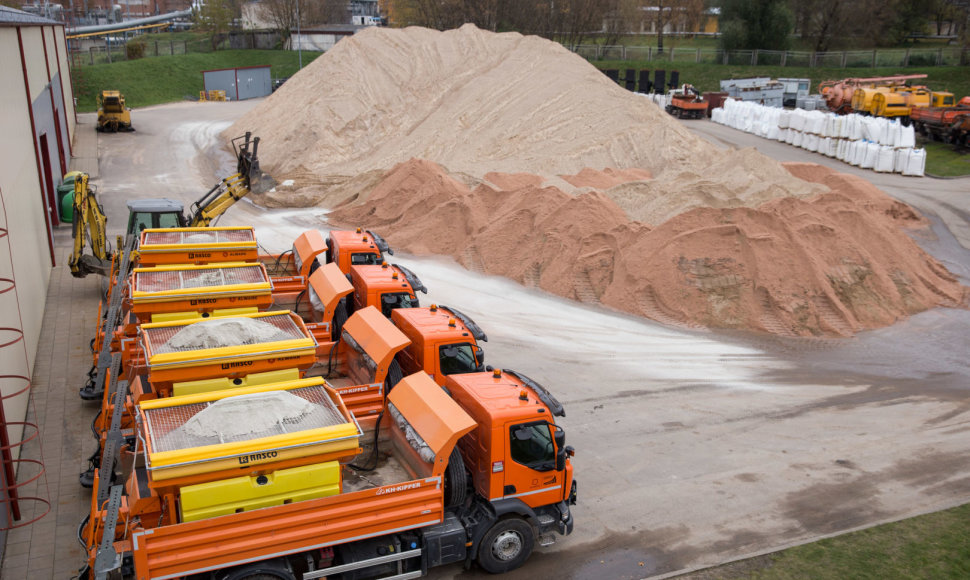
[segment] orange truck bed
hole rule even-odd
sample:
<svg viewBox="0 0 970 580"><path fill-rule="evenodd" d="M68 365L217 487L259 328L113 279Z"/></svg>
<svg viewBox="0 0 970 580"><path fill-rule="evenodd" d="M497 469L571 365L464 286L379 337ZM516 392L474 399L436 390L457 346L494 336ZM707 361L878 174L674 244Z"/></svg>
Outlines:
<svg viewBox="0 0 970 580"><path fill-rule="evenodd" d="M135 528L131 536L136 576L139 580L176 578L275 556L291 554L439 523L444 517L443 476L451 453L460 437L475 428L476 422L426 375L418 373L404 378L387 397L435 455L430 464L409 445L397 422L388 420L392 453L413 475L413 479L333 496L150 529Z"/></svg>

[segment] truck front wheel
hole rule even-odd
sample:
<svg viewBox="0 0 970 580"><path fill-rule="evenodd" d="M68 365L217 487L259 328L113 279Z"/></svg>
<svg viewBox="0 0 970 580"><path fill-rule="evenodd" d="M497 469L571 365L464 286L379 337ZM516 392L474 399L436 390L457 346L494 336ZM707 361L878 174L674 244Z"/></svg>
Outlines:
<svg viewBox="0 0 970 580"><path fill-rule="evenodd" d="M520 567L530 556L534 546L534 534L532 526L520 518L516 517L510 517L498 521L490 528L481 541L479 548L477 561L485 571L495 574L504 573Z"/></svg>

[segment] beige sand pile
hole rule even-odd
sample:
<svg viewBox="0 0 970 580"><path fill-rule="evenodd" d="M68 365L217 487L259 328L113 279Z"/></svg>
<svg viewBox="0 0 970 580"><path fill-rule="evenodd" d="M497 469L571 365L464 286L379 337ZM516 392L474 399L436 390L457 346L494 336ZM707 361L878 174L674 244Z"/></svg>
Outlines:
<svg viewBox="0 0 970 580"><path fill-rule="evenodd" d="M832 191L805 199L790 197L768 201L755 208L697 208L678 215L653 228L631 219L608 195L594 191L574 196L519 175L508 191L483 184L473 189L452 178L439 166L426 160L412 160L395 168L363 204L349 204L330 213L333 222L378 228L393 245L419 254L450 254L467 267L505 276L569 298L606 305L667 323L722 328L754 329L790 336L845 336L865 328L880 327L937 305L956 306L965 303L965 288L906 235L902 228L922 225L922 219L906 205L893 200L864 180L810 164L790 165L792 173L828 186Z"/></svg>
<svg viewBox="0 0 970 580"><path fill-rule="evenodd" d="M678 189L712 190L704 195L763 200L767 196L808 195L819 190L783 172L776 162L757 154L723 151L698 138L647 99L621 88L589 63L556 43L516 33L496 34L469 26L443 32L419 28L393 29L375 27L341 41L329 52L317 59L229 129L226 136L253 130L267 144L260 149L261 166L279 181L293 180L294 184L261 197L262 204L298 206L317 204L332 206L372 187L386 170L413 157L437 162L469 184L495 173L574 176L577 187L604 188L600 179L619 167L641 177L656 176L656 184L675 184ZM728 197L711 181L714 176L731 191ZM582 173L594 167L601 175ZM630 181L625 174L613 184ZM556 181L561 190L570 185Z"/></svg>
<svg viewBox="0 0 970 580"><path fill-rule="evenodd" d="M467 26L453 31L370 29L340 42L230 128L226 136L254 130L269 145L261 149L261 165L278 179L295 182L258 200L271 205L326 205L333 223L377 228L396 246L415 253L451 254L468 268L501 275L574 299L596 302L673 324L762 330L785 335L843 335L886 324L933 306L964 304L964 289L943 267L919 249L900 228L921 222L915 213L860 180L800 166L789 170L753 150L723 151L700 139L647 99L624 90L584 60L552 42L513 33L495 34Z"/></svg>

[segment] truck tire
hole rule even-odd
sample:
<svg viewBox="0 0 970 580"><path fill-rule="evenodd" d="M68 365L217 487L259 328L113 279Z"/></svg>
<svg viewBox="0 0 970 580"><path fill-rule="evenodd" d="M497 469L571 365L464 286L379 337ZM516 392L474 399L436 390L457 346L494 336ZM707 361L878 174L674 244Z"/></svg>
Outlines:
<svg viewBox="0 0 970 580"><path fill-rule="evenodd" d="M345 298L340 300L335 309L333 318L331 322L332 333L331 336L334 341L340 341L342 330L344 325L348 319L347 306Z"/></svg>
<svg viewBox="0 0 970 580"><path fill-rule="evenodd" d="M464 504L467 494L467 472L459 449L456 446L452 451L445 474L444 489L445 507L452 507Z"/></svg>
<svg viewBox="0 0 970 580"><path fill-rule="evenodd" d="M221 576L221 580L296 580L296 576L288 570L285 564L277 561L269 561L267 562L257 563L230 570L227 574Z"/></svg>
<svg viewBox="0 0 970 580"><path fill-rule="evenodd" d="M534 546L534 533L531 525L519 517L513 516L497 521L485 534L479 546L477 561L482 568L489 573L496 574L504 573L520 567L530 556Z"/></svg>
<svg viewBox="0 0 970 580"><path fill-rule="evenodd" d="M388 368L387 376L385 380L386 391L388 394L394 386L403 379L403 372L397 360L392 360Z"/></svg>

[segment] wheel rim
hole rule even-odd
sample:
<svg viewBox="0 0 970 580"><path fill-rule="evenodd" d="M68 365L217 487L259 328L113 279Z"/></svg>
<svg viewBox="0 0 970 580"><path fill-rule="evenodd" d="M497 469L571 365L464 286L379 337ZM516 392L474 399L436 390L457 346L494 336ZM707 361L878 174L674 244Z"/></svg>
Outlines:
<svg viewBox="0 0 970 580"><path fill-rule="evenodd" d="M492 552L495 557L502 561L508 561L513 559L522 551L522 537L517 533L513 531L504 531L496 537L492 545Z"/></svg>

